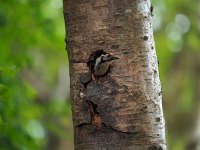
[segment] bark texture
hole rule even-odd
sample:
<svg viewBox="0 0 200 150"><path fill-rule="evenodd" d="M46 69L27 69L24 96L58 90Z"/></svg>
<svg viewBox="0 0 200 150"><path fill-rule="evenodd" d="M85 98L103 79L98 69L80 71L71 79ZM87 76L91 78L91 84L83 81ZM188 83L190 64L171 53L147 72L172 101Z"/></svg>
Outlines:
<svg viewBox="0 0 200 150"><path fill-rule="evenodd" d="M73 118L75 139L75 150L166 150L165 135L165 124L162 109L162 95L158 69L158 63L154 44L151 20L152 8L149 0L64 0L64 14L67 34L66 40L70 63L70 71L71 93ZM90 54L101 48L106 52L112 53L121 59L115 61L111 66L111 70L106 77L99 78L96 82L92 81L87 85L85 90L79 79L85 75L89 70L86 63Z"/></svg>

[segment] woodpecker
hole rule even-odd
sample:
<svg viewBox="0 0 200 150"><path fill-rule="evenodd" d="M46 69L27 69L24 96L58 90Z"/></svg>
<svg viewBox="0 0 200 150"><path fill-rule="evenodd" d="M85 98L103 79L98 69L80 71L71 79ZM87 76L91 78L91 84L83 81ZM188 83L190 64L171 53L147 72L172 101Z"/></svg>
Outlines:
<svg viewBox="0 0 200 150"><path fill-rule="evenodd" d="M92 79L95 80L95 77L99 77L105 75L108 71L110 67L110 64L115 60L120 58L114 56L111 54L107 53L102 50L97 50L97 51L90 55L89 59L88 60L87 65L90 69L91 75L92 75Z"/></svg>

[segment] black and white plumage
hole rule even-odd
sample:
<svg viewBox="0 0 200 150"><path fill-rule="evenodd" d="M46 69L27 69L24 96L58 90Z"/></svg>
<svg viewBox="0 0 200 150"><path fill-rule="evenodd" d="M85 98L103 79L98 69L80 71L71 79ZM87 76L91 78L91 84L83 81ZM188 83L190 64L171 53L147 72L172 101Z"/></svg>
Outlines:
<svg viewBox="0 0 200 150"><path fill-rule="evenodd" d="M104 75L108 72L110 65L115 59L119 59L119 58L112 55L103 51L104 50L97 50L97 51L90 55L89 59L88 60L87 65L90 69L91 75L92 73L92 78L95 79L95 77L103 76Z"/></svg>

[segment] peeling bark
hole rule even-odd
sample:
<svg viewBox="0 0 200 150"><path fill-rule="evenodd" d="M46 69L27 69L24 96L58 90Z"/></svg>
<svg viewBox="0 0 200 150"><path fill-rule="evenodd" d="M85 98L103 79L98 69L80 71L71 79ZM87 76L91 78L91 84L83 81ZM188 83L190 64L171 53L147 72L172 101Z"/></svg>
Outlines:
<svg viewBox="0 0 200 150"><path fill-rule="evenodd" d="M70 63L70 72L71 94L75 140L75 150L166 150L165 135L165 126L162 109L162 95L158 69L158 64L153 37L151 18L153 8L149 0L102 0L98 1L94 0L64 0L64 14L67 33L66 40ZM101 48L106 52L112 53L120 59L113 63L107 76L99 78L96 82L94 81L88 82L86 86L79 80L88 73L89 69L86 64L90 54Z"/></svg>

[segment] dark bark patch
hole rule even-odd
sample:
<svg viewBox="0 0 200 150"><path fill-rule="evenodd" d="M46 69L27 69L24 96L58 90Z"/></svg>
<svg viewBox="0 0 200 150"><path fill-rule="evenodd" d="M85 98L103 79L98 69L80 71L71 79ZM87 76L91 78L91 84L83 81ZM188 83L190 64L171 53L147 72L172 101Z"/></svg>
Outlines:
<svg viewBox="0 0 200 150"><path fill-rule="evenodd" d="M83 123L76 126L77 127L81 127L86 126L91 124L89 123Z"/></svg>
<svg viewBox="0 0 200 150"><path fill-rule="evenodd" d="M162 146L158 145L153 145L149 147L149 150L163 150Z"/></svg>
<svg viewBox="0 0 200 150"><path fill-rule="evenodd" d="M141 110L143 113L147 113L147 106L143 106Z"/></svg>
<svg viewBox="0 0 200 150"><path fill-rule="evenodd" d="M160 122L161 118L160 120L160 117L156 117L156 122Z"/></svg>
<svg viewBox="0 0 200 150"><path fill-rule="evenodd" d="M147 106L145 106L142 108L147 110Z"/></svg>
<svg viewBox="0 0 200 150"><path fill-rule="evenodd" d="M153 14L153 9L154 9L152 4L151 3L150 10L151 16L155 16Z"/></svg>
<svg viewBox="0 0 200 150"><path fill-rule="evenodd" d="M92 74L87 73L86 74L82 74L80 77L80 82L84 85L85 89L91 80L92 80L91 75Z"/></svg>
<svg viewBox="0 0 200 150"><path fill-rule="evenodd" d="M155 69L154 71L154 79L156 79L157 75L157 71Z"/></svg>
<svg viewBox="0 0 200 150"><path fill-rule="evenodd" d="M123 110L123 107L118 108L118 105L116 104L120 103L116 101L115 98L119 93L119 89L123 88L124 89L126 87L119 87L115 80L114 80L110 77L108 76L104 78L99 78L96 83L93 81L88 84L87 89L87 97L88 99L98 105L98 112L99 114L102 118L104 124L108 127L119 132L127 133L128 132L132 132L134 128L132 122L129 123L127 127L123 127L119 126L118 122L126 122L131 119L129 118L121 118L121 109ZM120 101L121 104L125 107L127 103L125 100L124 103ZM124 99L128 99L128 95L127 97L122 98Z"/></svg>
<svg viewBox="0 0 200 150"><path fill-rule="evenodd" d="M148 36L144 36L143 40L144 38L144 41L147 41L148 40Z"/></svg>

